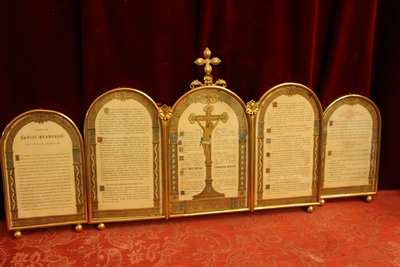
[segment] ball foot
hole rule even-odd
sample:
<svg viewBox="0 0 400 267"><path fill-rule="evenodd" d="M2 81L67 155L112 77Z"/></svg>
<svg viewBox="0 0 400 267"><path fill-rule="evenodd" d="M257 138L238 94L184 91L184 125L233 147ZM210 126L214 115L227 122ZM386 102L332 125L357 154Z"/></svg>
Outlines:
<svg viewBox="0 0 400 267"><path fill-rule="evenodd" d="M105 227L106 227L104 223L100 223L99 225L98 223L97 229L101 231L105 229Z"/></svg>
<svg viewBox="0 0 400 267"><path fill-rule="evenodd" d="M80 224L79 224L77 226L76 224L74 231L75 229L75 233L76 231L77 233L82 232L83 228L84 227Z"/></svg>
<svg viewBox="0 0 400 267"><path fill-rule="evenodd" d="M22 236L22 235L21 231L18 230L13 233L13 237L16 239L20 239Z"/></svg>

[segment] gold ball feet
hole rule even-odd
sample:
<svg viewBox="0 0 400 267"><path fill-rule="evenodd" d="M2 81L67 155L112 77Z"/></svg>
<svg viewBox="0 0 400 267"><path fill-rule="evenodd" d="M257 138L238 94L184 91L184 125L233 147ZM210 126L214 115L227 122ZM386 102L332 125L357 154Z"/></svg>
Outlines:
<svg viewBox="0 0 400 267"><path fill-rule="evenodd" d="M74 231L75 229L75 233L76 231L77 233L82 232L83 228L84 227L80 224L79 224L77 226L76 224Z"/></svg>
<svg viewBox="0 0 400 267"><path fill-rule="evenodd" d="M18 230L13 233L13 237L16 239L20 239L22 236L22 235L21 231Z"/></svg>
<svg viewBox="0 0 400 267"><path fill-rule="evenodd" d="M97 229L101 231L105 229L106 227L104 223L100 223L99 225L98 223Z"/></svg>
<svg viewBox="0 0 400 267"><path fill-rule="evenodd" d="M322 199L320 201L320 206L324 206L325 205L325 201L326 200Z"/></svg>
<svg viewBox="0 0 400 267"><path fill-rule="evenodd" d="M372 201L372 197L373 196L369 195L365 197L365 202L370 203Z"/></svg>
<svg viewBox="0 0 400 267"><path fill-rule="evenodd" d="M309 213L312 213L314 209L313 206L309 206L307 209L308 214Z"/></svg>

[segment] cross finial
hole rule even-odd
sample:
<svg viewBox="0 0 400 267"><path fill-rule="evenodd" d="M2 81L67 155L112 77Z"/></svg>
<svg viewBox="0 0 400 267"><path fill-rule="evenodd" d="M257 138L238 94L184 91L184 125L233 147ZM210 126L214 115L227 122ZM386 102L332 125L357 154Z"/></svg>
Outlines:
<svg viewBox="0 0 400 267"><path fill-rule="evenodd" d="M196 86L203 85L218 85L225 87L226 87L226 83L224 80L220 79L214 84L213 81L213 76L211 75L212 69L211 63L213 65L217 65L222 62L219 58L215 57L214 57L210 59L211 55L211 51L207 48L206 48L203 53L203 54L205 58L199 58L194 61L195 64L199 66L205 65L204 68L205 73L204 78L204 84L201 83L200 81L196 80L191 83L190 87L193 88Z"/></svg>
<svg viewBox="0 0 400 267"><path fill-rule="evenodd" d="M211 51L208 49L210 48L206 48L203 53L205 59L201 58L198 58L194 63L199 66L201 66L205 64L204 70L206 74L210 74L212 70L210 63L213 65L217 65L222 62L221 61L219 58L215 57L211 59L210 60L211 55Z"/></svg>

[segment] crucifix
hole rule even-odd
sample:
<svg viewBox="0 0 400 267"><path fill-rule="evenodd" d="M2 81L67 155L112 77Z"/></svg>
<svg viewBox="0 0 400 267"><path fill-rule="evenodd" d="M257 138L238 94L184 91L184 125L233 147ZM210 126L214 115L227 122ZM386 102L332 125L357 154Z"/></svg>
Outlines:
<svg viewBox="0 0 400 267"><path fill-rule="evenodd" d="M207 104L203 109L206 114L204 115L197 115L197 116L192 113L189 119L191 123L197 122L199 126L203 129L203 136L200 141L200 145L203 146L206 163L212 163L211 158L211 136L212 132L221 120L225 123L227 121L228 117L227 113L225 112L220 115L212 115L211 113L214 109L212 105ZM204 120L204 124L200 123Z"/></svg>
<svg viewBox="0 0 400 267"><path fill-rule="evenodd" d="M188 119L193 125L196 121L203 131L203 136L201 137L200 144L203 148L205 158L206 172L205 187L201 193L192 197L195 199L201 198L220 197L224 197L224 194L218 192L213 188L212 183L211 166L212 168L211 147L211 135L213 131L221 120L224 124L228 119L229 117L225 111L220 115L213 115L211 114L214 109L214 107L208 104L202 109L205 111L205 115L196 115L191 113Z"/></svg>

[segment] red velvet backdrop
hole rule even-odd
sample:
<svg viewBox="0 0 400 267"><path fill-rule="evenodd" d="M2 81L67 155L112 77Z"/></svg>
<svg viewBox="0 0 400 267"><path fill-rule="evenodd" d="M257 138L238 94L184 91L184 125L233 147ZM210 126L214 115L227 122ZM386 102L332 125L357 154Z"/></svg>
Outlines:
<svg viewBox="0 0 400 267"><path fill-rule="evenodd" d="M64 113L82 129L85 112L96 97L109 90L121 86L133 87L147 93L154 101L171 105L188 89L190 82L195 79L202 80L204 70L193 63L195 59L203 56L204 48L209 47L213 56L219 57L223 62L213 68L214 80L221 78L227 81L229 89L235 92L246 102L259 99L266 90L275 85L285 82L295 82L304 84L316 92L324 107L336 97L351 93L357 93L371 98L379 106L382 117L382 140L379 185L379 189L400 189L400 147L396 136L400 127L396 116L399 112L400 94L395 81L400 57L398 50L400 46L400 1L375 1L350 0L333 1L255 0L188 1L184 0L158 1L153 0L79 1L45 0L33 1L0 1L0 126L4 126L22 112L37 108L52 109Z"/></svg>

